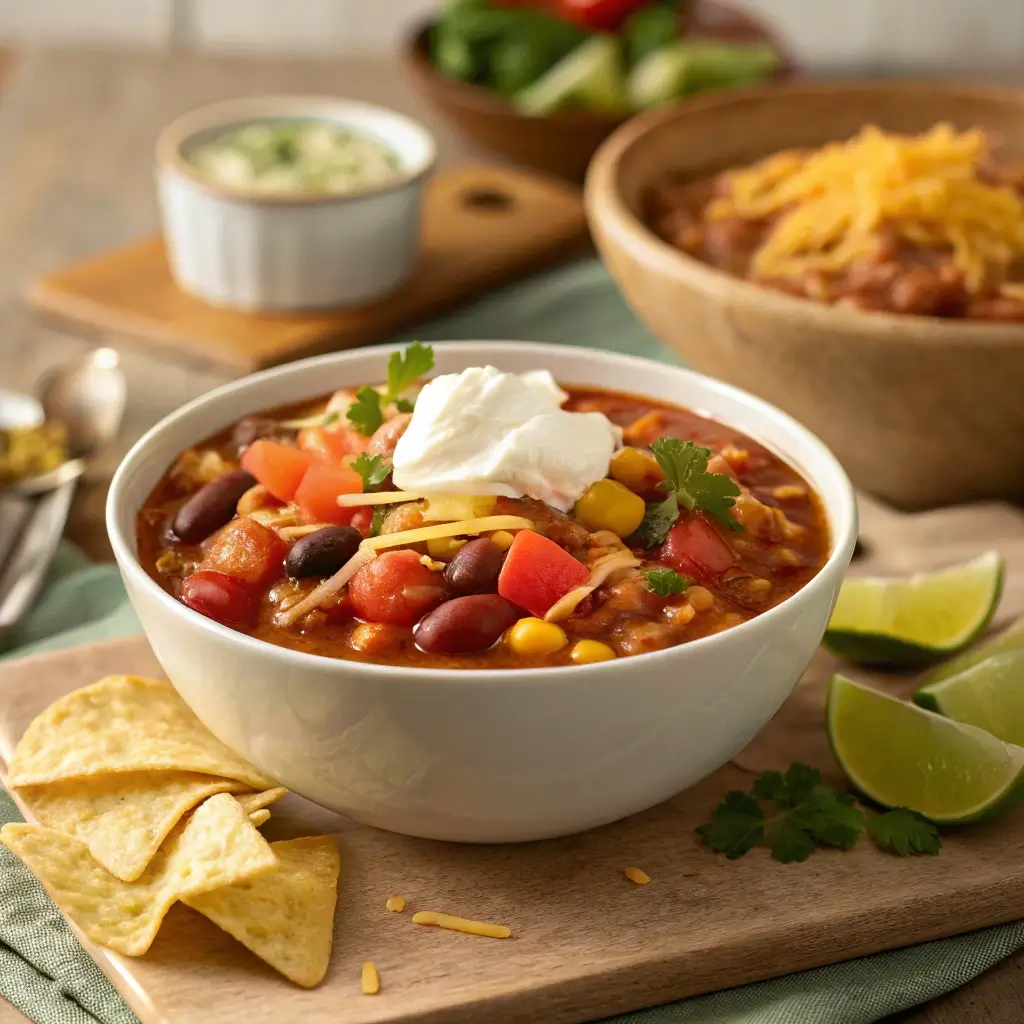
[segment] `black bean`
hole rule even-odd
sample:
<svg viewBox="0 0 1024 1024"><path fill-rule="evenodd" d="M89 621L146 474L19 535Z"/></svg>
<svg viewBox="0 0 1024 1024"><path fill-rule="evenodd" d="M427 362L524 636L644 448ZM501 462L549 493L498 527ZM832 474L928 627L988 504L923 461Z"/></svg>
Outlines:
<svg viewBox="0 0 1024 1024"><path fill-rule="evenodd" d="M259 439L266 439L289 443L295 438L296 433L293 429L282 426L279 422L268 418L255 416L243 418L235 425L232 435L232 445L236 450L239 457L255 441Z"/></svg>
<svg viewBox="0 0 1024 1024"><path fill-rule="evenodd" d="M458 550L446 567L445 578L450 590L456 594L465 595L495 592L506 553L487 537L470 541Z"/></svg>
<svg viewBox="0 0 1024 1024"><path fill-rule="evenodd" d="M349 526L328 526L301 538L290 549L285 564L288 575L293 578L322 578L331 576L350 560L356 552L363 538L359 531Z"/></svg>
<svg viewBox="0 0 1024 1024"><path fill-rule="evenodd" d="M238 501L245 492L257 483L255 477L243 470L238 470L226 474L206 485L193 495L178 509L173 521L173 531L177 538L186 543L195 544L202 541L233 518Z"/></svg>
<svg viewBox="0 0 1024 1024"><path fill-rule="evenodd" d="M503 634L521 615L520 610L510 602L496 594L478 594L455 598L442 604L421 619L414 631L414 639L419 649L432 654L465 654L482 652L493 646Z"/></svg>

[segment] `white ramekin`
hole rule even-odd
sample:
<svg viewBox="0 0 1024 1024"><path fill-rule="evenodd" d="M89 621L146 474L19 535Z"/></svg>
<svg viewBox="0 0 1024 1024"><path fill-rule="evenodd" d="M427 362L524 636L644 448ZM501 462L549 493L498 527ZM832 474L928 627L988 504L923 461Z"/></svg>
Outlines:
<svg viewBox="0 0 1024 1024"><path fill-rule="evenodd" d="M420 245L420 206L423 189L436 163L436 141L419 123L387 109L341 99L284 96L223 101L186 114L167 127L158 139L156 177L170 269L179 287L209 304L246 311L294 311L364 305L398 289L412 275ZM184 158L190 147L247 122L280 117L301 117L330 121L385 145L399 157L401 175L379 187L349 193L269 195L208 180Z"/></svg>
<svg viewBox="0 0 1024 1024"><path fill-rule="evenodd" d="M748 394L690 371L639 359L568 346L466 341L434 345L438 373L489 364L514 373L546 367L562 382L618 389L677 402L742 430L777 452L801 473L820 494L828 515L833 550L820 572L791 598L740 626L667 650L594 665L494 671L414 669L325 658L272 645L224 627L177 602L145 573L136 558L135 518L148 493L183 449L248 414L340 388L384 379L389 348L378 347L306 360L258 374L212 391L161 421L132 448L114 477L107 504L107 530L132 603L166 675L204 723L224 742L292 790L337 812L378 827L429 838L477 842L533 840L581 831L644 809L697 782L738 752L778 710L809 663L827 625L857 534L856 504L846 474L822 443L787 415Z"/></svg>

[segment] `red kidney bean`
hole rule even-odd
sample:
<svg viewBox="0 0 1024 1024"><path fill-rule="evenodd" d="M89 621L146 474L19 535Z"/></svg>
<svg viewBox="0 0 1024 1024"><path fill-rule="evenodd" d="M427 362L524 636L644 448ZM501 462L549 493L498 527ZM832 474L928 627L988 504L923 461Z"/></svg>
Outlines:
<svg viewBox="0 0 1024 1024"><path fill-rule="evenodd" d="M192 496L178 509L173 522L173 530L178 539L189 544L199 543L233 518L238 501L245 492L257 483L255 477L243 470L237 470L226 474L207 484Z"/></svg>
<svg viewBox="0 0 1024 1024"><path fill-rule="evenodd" d="M467 595L496 592L498 579L506 553L488 538L480 538L468 542L458 550L446 567L444 575L450 591L459 595Z"/></svg>
<svg viewBox="0 0 1024 1024"><path fill-rule="evenodd" d="M359 531L349 526L336 525L326 527L299 539L289 551L285 564L288 575L293 578L321 578L331 576L350 560L356 552L363 538Z"/></svg>
<svg viewBox="0 0 1024 1024"><path fill-rule="evenodd" d="M180 598L183 604L195 611L225 625L236 627L247 627L255 624L258 613L260 598L258 591L225 574L210 570L199 570L185 579L181 585Z"/></svg>
<svg viewBox="0 0 1024 1024"><path fill-rule="evenodd" d="M282 426L279 422L269 418L253 416L244 418L237 423L232 433L232 444L240 457L253 442L259 439L268 439L284 443L292 443L297 435L294 429Z"/></svg>
<svg viewBox="0 0 1024 1024"><path fill-rule="evenodd" d="M482 652L493 646L507 629L521 616L520 610L510 602L496 594L478 594L455 598L444 603L423 617L414 629L414 639L419 649L432 654L465 654Z"/></svg>

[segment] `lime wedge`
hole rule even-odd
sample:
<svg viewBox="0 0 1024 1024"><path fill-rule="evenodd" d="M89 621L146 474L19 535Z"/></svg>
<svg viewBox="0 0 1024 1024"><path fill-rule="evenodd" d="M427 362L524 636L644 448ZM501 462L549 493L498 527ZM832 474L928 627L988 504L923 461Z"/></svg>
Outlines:
<svg viewBox="0 0 1024 1024"><path fill-rule="evenodd" d="M975 726L959 723L836 675L829 682L827 702L827 728L834 755L855 787L872 800L884 806L909 808L940 824L957 824L994 816L1018 804L1024 796L1024 748L1005 743Z"/></svg>
<svg viewBox="0 0 1024 1024"><path fill-rule="evenodd" d="M997 551L989 551L969 562L943 570L896 579L876 578L854 578L845 580L825 636L825 645L835 653L857 663L881 665L926 665L966 649L984 630L990 621L1003 591L1004 560Z"/></svg>
<svg viewBox="0 0 1024 1024"><path fill-rule="evenodd" d="M532 116L545 116L570 105L578 105L588 110L614 114L628 110L622 52L618 39L614 36L597 33L563 58L531 85L513 97L513 103L521 113Z"/></svg>
<svg viewBox="0 0 1024 1024"><path fill-rule="evenodd" d="M926 685L914 693L914 703L959 722L978 727L1006 742L1024 746L1024 651L1019 650L994 655L954 676Z"/></svg>
<svg viewBox="0 0 1024 1024"><path fill-rule="evenodd" d="M982 644L936 667L927 675L925 682L929 685L960 674L970 668L996 655L1024 650L1024 619L1021 619L1005 630Z"/></svg>

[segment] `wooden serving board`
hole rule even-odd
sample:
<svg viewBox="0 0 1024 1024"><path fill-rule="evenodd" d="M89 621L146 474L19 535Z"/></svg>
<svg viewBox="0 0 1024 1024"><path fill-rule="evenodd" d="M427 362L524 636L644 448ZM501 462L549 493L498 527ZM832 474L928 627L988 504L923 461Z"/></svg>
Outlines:
<svg viewBox="0 0 1024 1024"><path fill-rule="evenodd" d="M816 765L838 783L823 729L823 682L838 664L820 651L797 689L768 727L737 759L695 788L646 813L575 838L520 846L473 847L410 839L350 823L293 795L275 807L266 831L270 839L331 831L338 835L343 865L332 966L322 987L309 991L294 988L204 919L182 906L174 907L150 953L136 961L86 946L145 1024L267 1024L285 1021L332 1024L519 1024L579 1022L1024 917L1024 813L946 835L940 856L923 860L888 857L863 839L850 852L820 851L803 864L781 865L760 849L733 863L699 846L693 832L729 788L749 786L749 770L786 766L796 758ZM867 502L862 509L866 555L856 571L927 569L997 546L1007 557L1009 572L997 627L1024 613L1024 515L1005 506L987 505L901 517ZM30 719L55 698L108 672L160 673L145 640L131 638L16 662L0 668L0 757L7 757ZM409 915L423 908L510 924L514 938L498 941L413 926ZM382 990L376 998L360 995L360 966L373 960L381 972ZM876 684L905 696L912 687L909 677L878 676ZM641 888L626 881L621 869L632 864L647 870L653 882ZM404 915L385 911L385 898L398 892L410 902Z"/></svg>
<svg viewBox="0 0 1024 1024"><path fill-rule="evenodd" d="M383 339L404 327L465 302L487 290L543 268L586 246L589 236L579 191L571 186L522 171L486 166L467 166L442 171L429 183L424 203L421 263L412 281L400 291L370 307L287 316L246 314L215 308L180 291L171 278L161 238L150 238L58 270L31 283L26 296L30 307L75 329L121 337L171 356L240 373L246 373L327 350L347 348Z"/></svg>

